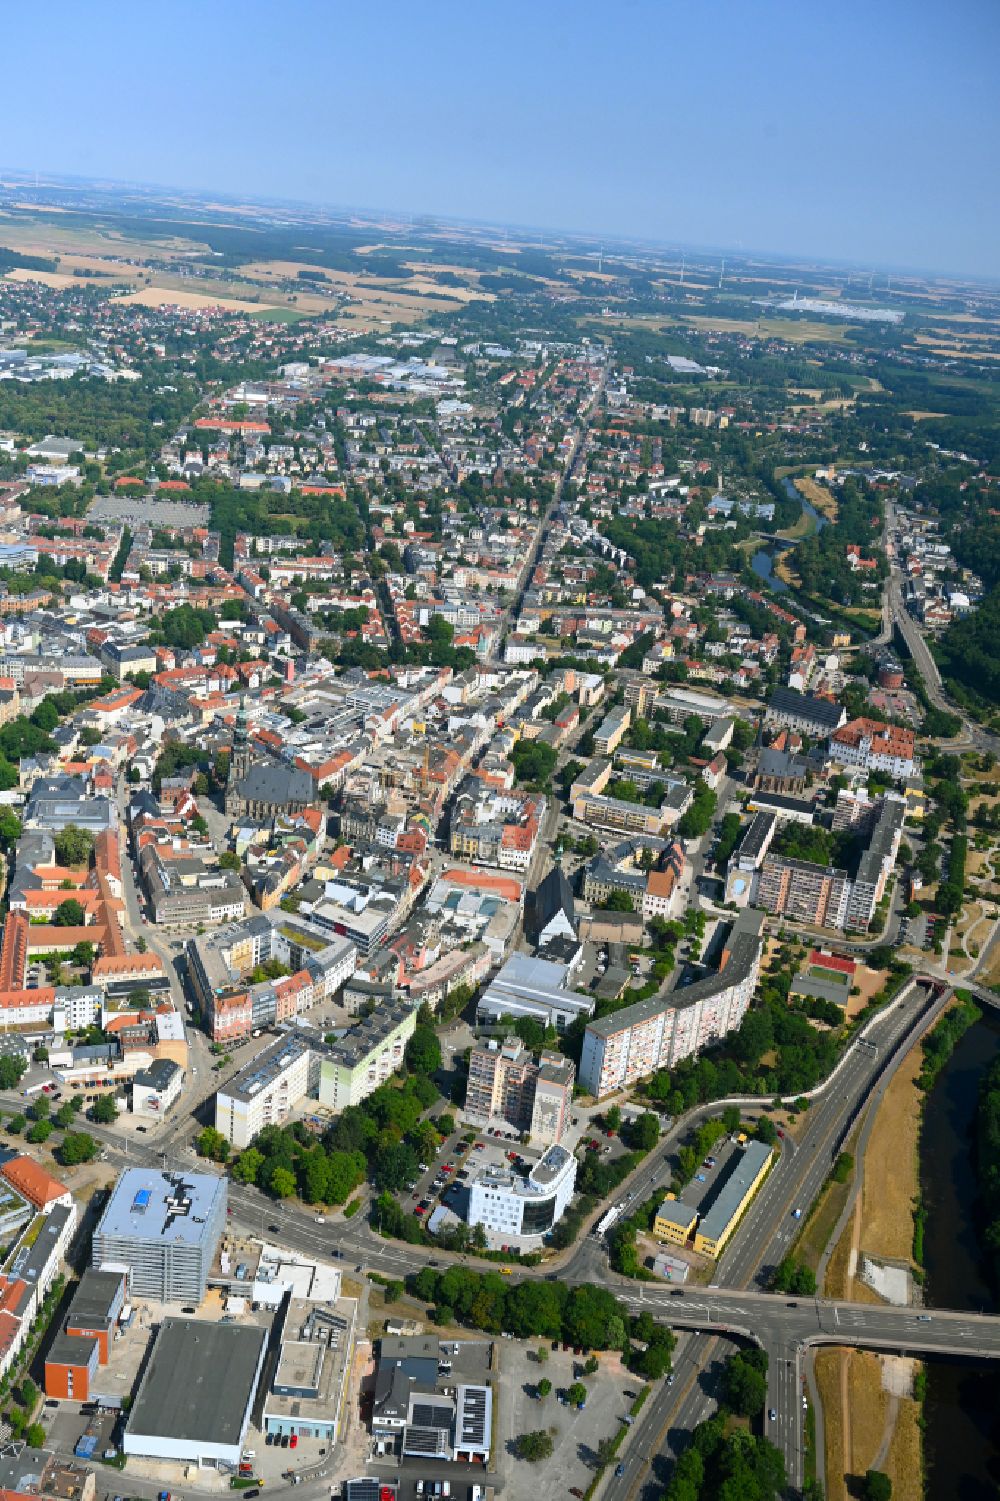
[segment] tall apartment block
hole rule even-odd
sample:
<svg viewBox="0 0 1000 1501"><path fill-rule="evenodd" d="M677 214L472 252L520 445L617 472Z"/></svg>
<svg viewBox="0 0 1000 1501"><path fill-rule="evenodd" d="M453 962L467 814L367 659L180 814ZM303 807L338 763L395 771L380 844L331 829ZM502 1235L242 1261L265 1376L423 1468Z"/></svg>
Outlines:
<svg viewBox="0 0 1000 1501"><path fill-rule="evenodd" d="M664 1067L670 1067L740 1026L757 982L762 946L763 913L749 907L738 916L723 949L719 970L690 985L661 996L650 997L600 1020L592 1021L586 1027L581 1058L580 1083L595 1098L605 1097Z"/></svg>
<svg viewBox="0 0 1000 1501"><path fill-rule="evenodd" d="M483 1123L500 1119L519 1131L528 1131L534 1142L551 1145L560 1142L570 1118L575 1070L571 1061L556 1053L542 1052L537 1059L517 1040L501 1044L494 1042L471 1049L465 1111L469 1119Z"/></svg>

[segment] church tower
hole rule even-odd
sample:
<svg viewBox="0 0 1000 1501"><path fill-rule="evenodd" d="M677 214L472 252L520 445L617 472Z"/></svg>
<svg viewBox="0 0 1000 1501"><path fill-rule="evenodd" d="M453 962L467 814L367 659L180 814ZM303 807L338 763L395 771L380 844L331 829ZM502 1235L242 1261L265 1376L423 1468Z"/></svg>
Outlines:
<svg viewBox="0 0 1000 1501"><path fill-rule="evenodd" d="M226 802L227 812L238 812L239 789L240 785L251 769L252 756L249 715L245 701L241 699L236 721L227 780Z"/></svg>

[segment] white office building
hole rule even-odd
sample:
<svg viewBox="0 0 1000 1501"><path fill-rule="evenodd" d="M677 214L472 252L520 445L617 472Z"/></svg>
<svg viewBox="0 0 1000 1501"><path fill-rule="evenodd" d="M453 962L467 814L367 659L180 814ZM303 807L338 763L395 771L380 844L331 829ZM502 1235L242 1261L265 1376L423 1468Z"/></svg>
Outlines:
<svg viewBox="0 0 1000 1501"><path fill-rule="evenodd" d="M486 1168L470 1184L468 1220L471 1225L482 1224L487 1231L498 1235L543 1236L562 1216L570 1202L574 1191L577 1164L575 1156L562 1146L553 1145L526 1176L506 1167Z"/></svg>

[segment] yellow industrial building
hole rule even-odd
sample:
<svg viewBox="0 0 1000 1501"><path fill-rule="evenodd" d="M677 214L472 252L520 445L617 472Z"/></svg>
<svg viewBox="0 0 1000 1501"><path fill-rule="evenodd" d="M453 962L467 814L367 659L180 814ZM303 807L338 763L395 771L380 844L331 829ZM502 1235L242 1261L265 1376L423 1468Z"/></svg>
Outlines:
<svg viewBox="0 0 1000 1501"><path fill-rule="evenodd" d="M720 1186L708 1210L700 1220L694 1241L694 1250L713 1259L718 1258L732 1234L749 1203L767 1174L772 1158L772 1149L768 1144L751 1140L736 1159L732 1171Z"/></svg>
<svg viewBox="0 0 1000 1501"><path fill-rule="evenodd" d="M689 1240L697 1220L697 1212L672 1196L668 1196L657 1211L653 1226L653 1233L656 1238L678 1244L684 1244Z"/></svg>

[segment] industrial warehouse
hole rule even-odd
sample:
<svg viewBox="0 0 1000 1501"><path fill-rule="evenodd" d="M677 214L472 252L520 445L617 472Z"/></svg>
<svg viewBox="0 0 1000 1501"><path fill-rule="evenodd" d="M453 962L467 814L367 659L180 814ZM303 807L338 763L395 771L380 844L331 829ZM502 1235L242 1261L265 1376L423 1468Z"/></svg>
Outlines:
<svg viewBox="0 0 1000 1501"><path fill-rule="evenodd" d="M120 1175L94 1235L93 1264L84 1271L44 1355L44 1394L53 1408L69 1403L68 1419L86 1403L86 1428L72 1440L79 1455L129 1456L237 1474L250 1433L259 1433L262 1444L282 1448L333 1444L341 1437L356 1330L357 1299L342 1295L341 1273L335 1266L232 1231L225 1212L225 1179L205 1173L180 1174L133 1168ZM68 1212L58 1203L49 1214L54 1223Z"/></svg>
<svg viewBox="0 0 1000 1501"><path fill-rule="evenodd" d="M764 1142L750 1141L735 1152L720 1170L720 1174L696 1208L669 1194L657 1210L652 1229L657 1240L680 1246L692 1246L695 1252L713 1260L719 1257L769 1170L773 1159L772 1148Z"/></svg>

